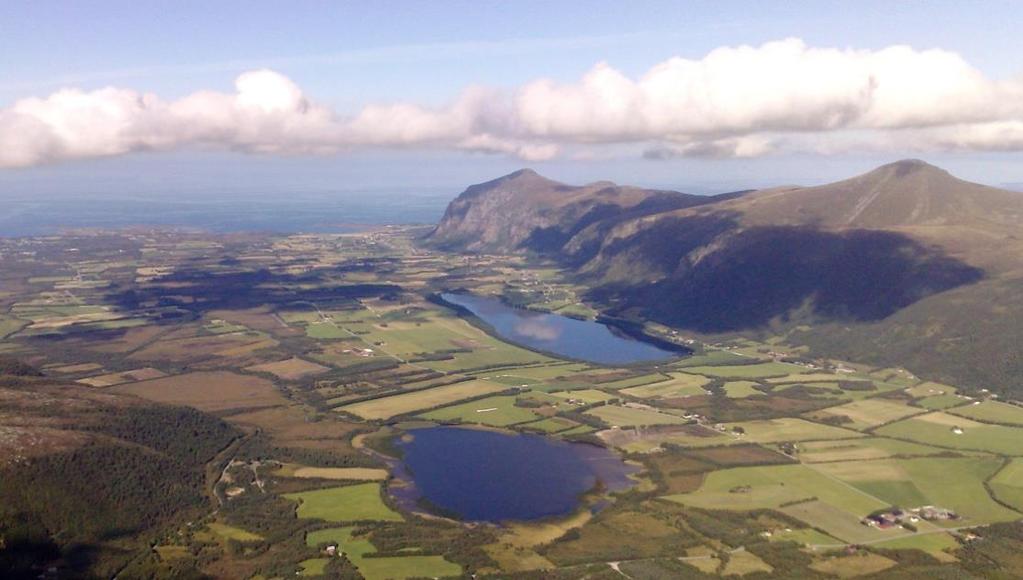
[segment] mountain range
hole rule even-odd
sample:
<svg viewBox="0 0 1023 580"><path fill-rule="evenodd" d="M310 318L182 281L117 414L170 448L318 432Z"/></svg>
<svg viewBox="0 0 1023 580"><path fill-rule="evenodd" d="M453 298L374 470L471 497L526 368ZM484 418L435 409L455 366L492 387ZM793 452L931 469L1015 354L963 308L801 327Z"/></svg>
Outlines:
<svg viewBox="0 0 1023 580"><path fill-rule="evenodd" d="M975 388L1023 392L1023 360L1018 353L1023 327L1023 194L960 180L936 166L917 160L902 160L846 180L814 187L789 186L708 196L622 186L607 181L571 187L526 169L467 189L453 201L425 242L436 248L459 252L529 253L560 262L588 291L586 299L610 315L655 320L712 338L736 334L784 337L788 343L808 345L815 354L885 365L902 365L926 377Z"/></svg>

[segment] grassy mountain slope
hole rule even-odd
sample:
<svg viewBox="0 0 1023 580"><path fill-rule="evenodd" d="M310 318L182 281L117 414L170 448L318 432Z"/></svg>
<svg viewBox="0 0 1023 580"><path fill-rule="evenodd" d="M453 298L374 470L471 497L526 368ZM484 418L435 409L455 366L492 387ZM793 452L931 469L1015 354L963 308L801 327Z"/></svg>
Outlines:
<svg viewBox="0 0 1023 580"><path fill-rule="evenodd" d="M466 251L506 252L521 250L531 250L550 253L559 251L573 237L592 226L605 226L623 219L689 207L709 202L711 198L680 193L619 186L610 182L598 182L582 186L570 186L542 177L532 170L524 169L489 182L471 186L449 205L441 221L427 239L430 244L443 249Z"/></svg>
<svg viewBox="0 0 1023 580"><path fill-rule="evenodd" d="M1015 346L1023 343L1023 325L1011 323L1023 317L1023 303L1015 298L1023 284L1023 194L962 181L920 160L891 163L858 177L818 187L787 187L709 199L679 207L630 214L628 207L578 228L579 220L544 224L566 234L558 247L532 247L495 238L489 244L447 245L453 249L539 250L575 268L579 276L592 289L589 298L614 314L652 319L709 335L727 333L790 334L828 356L909 366L913 370L966 385L1023 393ZM449 220L442 225L447 240L475 240L476 231ZM518 238L527 240L536 235L537 226L512 214L502 218L521 230ZM482 221L493 210L461 197L457 213L478 212ZM504 198L529 206L533 197L517 198L513 187L505 187Z"/></svg>

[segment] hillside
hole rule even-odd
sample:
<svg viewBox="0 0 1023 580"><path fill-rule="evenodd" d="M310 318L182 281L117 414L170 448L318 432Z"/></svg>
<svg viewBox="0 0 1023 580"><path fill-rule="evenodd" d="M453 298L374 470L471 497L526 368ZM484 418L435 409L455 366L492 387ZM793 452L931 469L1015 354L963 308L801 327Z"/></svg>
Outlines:
<svg viewBox="0 0 1023 580"><path fill-rule="evenodd" d="M477 223L486 222L494 206L477 202L477 195L460 195L437 231L448 241L447 249L536 250L572 268L580 281L590 288L589 300L614 315L655 320L710 336L732 333L778 335L800 340L823 354L888 364L899 362L923 374L978 387L1023 391L1015 349L1023 335L1023 305L1015 297L1023 284L1023 194L967 182L922 161L908 160L889 164L854 178L816 187L784 187L688 202L687 206L631 214L628 206L609 209L606 217L557 221L556 214L535 203L535 194L517 196L512 182L501 186L502 203L523 208L496 218L521 241L535 238L543 229L561 231L563 242L554 248L477 241L475 229L465 227L451 216L475 214ZM987 319L1004 321L993 334L977 321ZM548 217L542 226L527 218L535 211Z"/></svg>
<svg viewBox="0 0 1023 580"><path fill-rule="evenodd" d="M237 432L224 422L189 408L153 404L134 397L100 392L86 387L50 383L46 378L16 379L6 377L0 387L0 497L0 543L9 549L0 551L0 569L18 578L29 564L60 558L71 570L113 571L134 555L135 544L148 533L205 505L205 464L234 438Z"/></svg>
<svg viewBox="0 0 1023 580"><path fill-rule="evenodd" d="M439 224L427 239L430 244L441 249L500 253L528 250L543 252L557 252L571 239L590 226L606 226L624 219L690 207L711 202L715 198L617 185L604 181L581 186L570 186L546 178L529 169L524 169L491 181L469 187L450 204Z"/></svg>

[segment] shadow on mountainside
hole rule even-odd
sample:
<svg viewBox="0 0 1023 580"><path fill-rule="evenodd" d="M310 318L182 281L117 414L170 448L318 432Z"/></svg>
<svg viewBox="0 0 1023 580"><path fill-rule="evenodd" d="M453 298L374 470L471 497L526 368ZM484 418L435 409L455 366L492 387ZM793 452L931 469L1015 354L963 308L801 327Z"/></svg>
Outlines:
<svg viewBox="0 0 1023 580"><path fill-rule="evenodd" d="M665 276L658 282L644 286L620 284L598 287L590 297L604 303L613 303L619 312L633 307L660 321L704 332L728 332L762 327L777 318L785 319L808 305L814 318L835 321L878 321L930 295L977 282L985 276L983 271L898 233L874 230L824 231L810 227L761 227L739 230L731 217L714 214L671 219L611 245L603 251L612 254L619 252L642 254L645 260Z"/></svg>

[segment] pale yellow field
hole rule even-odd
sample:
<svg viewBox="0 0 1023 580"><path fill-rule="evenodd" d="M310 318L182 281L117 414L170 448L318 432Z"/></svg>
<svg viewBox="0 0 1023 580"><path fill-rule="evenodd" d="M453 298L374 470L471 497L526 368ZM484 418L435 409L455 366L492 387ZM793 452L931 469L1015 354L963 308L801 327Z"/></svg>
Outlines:
<svg viewBox="0 0 1023 580"><path fill-rule="evenodd" d="M507 386L479 380L472 380L465 382L413 392L399 394L388 397L366 401L345 406L339 409L366 419L384 419L416 411L428 409L472 397L502 391Z"/></svg>
<svg viewBox="0 0 1023 580"><path fill-rule="evenodd" d="M387 469L365 468L346 468L312 467L291 464L287 464L277 473L282 476L298 478L311 478L341 480L351 480L374 481L385 480L388 476Z"/></svg>

